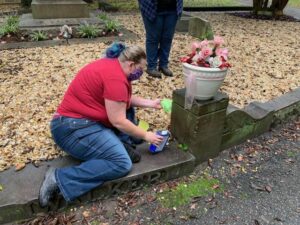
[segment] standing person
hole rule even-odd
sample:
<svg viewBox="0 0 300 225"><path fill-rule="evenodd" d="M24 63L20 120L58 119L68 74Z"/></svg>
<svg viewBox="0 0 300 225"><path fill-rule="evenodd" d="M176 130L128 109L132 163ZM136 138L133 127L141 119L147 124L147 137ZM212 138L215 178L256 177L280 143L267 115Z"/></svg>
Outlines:
<svg viewBox="0 0 300 225"><path fill-rule="evenodd" d="M168 67L169 60L169 55L171 47L177 21L181 14L183 9L183 0L139 0L139 4L146 32L146 42L147 64L148 64L146 72L151 76L157 78L161 78L161 73L167 76L173 76L172 71Z"/></svg>
<svg viewBox="0 0 300 225"><path fill-rule="evenodd" d="M81 165L64 168L50 168L46 173L45 178L40 188L39 199L40 204L43 208L48 205L51 198L58 190L63 196L66 201L71 201L79 196L104 183L104 182L122 177L128 174L131 169L135 153L130 152L128 154L123 144L117 135L120 135L128 141L128 137L131 136L145 140L156 145L160 144L162 137L152 132L146 132L133 123L133 118L132 107L137 106L141 107L160 108L160 100L150 100L132 96L131 81L135 80L140 78L146 65L146 55L143 49L137 46L127 47L120 43L114 43L106 52L107 57L95 61L87 65L80 70L69 86L60 105L52 120L50 125L52 136L56 144L63 150L72 156L82 161ZM131 119L126 117L126 110L129 110Z"/></svg>

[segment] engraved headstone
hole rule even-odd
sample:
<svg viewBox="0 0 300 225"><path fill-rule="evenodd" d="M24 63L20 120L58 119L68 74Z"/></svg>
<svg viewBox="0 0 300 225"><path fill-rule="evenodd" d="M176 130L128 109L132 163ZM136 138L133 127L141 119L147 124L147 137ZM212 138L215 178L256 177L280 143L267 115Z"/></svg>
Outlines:
<svg viewBox="0 0 300 225"><path fill-rule="evenodd" d="M81 0L33 0L31 5L33 18L36 19L47 19L68 18L87 18L89 17L89 13L87 5L88 4Z"/></svg>

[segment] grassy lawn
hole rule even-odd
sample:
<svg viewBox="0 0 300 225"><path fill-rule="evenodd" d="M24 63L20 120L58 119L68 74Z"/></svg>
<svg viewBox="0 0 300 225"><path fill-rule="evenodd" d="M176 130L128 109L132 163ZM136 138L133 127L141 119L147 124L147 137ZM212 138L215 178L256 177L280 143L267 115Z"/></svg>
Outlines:
<svg viewBox="0 0 300 225"><path fill-rule="evenodd" d="M241 5L238 0L184 0L184 6L187 7L204 7L223 6L239 6ZM134 10L138 9L138 1L136 0L105 0L105 3L107 3L113 6L122 10Z"/></svg>
<svg viewBox="0 0 300 225"><path fill-rule="evenodd" d="M242 5L239 0L184 0L184 6L187 7L212 7L231 6L242 6ZM138 1L136 0L107 0L103 1L115 7L125 11L137 10L138 8ZM288 6L300 8L300 0L289 0Z"/></svg>
<svg viewBox="0 0 300 225"><path fill-rule="evenodd" d="M298 0L289 0L288 6L293 7L300 8L300 1Z"/></svg>
<svg viewBox="0 0 300 225"><path fill-rule="evenodd" d="M184 6L187 7L210 7L227 6L240 6L241 4L236 0L185 0L184 2Z"/></svg>

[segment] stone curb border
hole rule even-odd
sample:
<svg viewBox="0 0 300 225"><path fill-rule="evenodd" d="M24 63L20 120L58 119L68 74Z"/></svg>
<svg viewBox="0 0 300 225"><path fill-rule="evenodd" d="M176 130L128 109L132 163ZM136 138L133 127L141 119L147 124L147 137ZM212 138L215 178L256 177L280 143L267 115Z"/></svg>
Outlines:
<svg viewBox="0 0 300 225"><path fill-rule="evenodd" d="M225 123L225 127L222 139L221 150L228 148L241 143L249 139L257 136L268 131L273 127L288 120L295 119L300 115L300 87L292 91L267 102L263 103L259 102L253 102L251 103L243 109L240 109L231 105L227 109L227 113Z"/></svg>
<svg viewBox="0 0 300 225"><path fill-rule="evenodd" d="M12 43L0 44L0 50L25 49L27 48L44 47L51 47L55 46L68 45L67 41L64 39L60 39L62 40L50 40L34 42L18 42ZM121 41L130 40L134 40L138 38L137 34L134 33L126 29L123 28L119 31L124 34L123 35L123 36L100 37L91 39L85 38L77 38L71 39L68 41L70 45L77 44L91 43L104 42Z"/></svg>
<svg viewBox="0 0 300 225"><path fill-rule="evenodd" d="M177 143L170 142L168 149L154 156L148 150L148 144L143 144L138 148L142 155L142 162L134 165L132 171L125 177L115 180L105 182L102 186L95 189L80 197L71 203L66 203L62 197L58 197L54 199L49 207L41 208L38 203L38 196L39 188L48 167L51 166L55 168L66 167L73 165L77 165L79 162L68 155L51 161L41 162L38 168L31 164L27 165L25 169L16 173L13 168L0 173L0 182L4 189L0 193L0 224L24 220L32 217L40 213L46 213L50 211L58 211L79 205L85 202L94 201L98 199L105 199L133 191L182 176L190 174L194 169L194 156L177 148Z"/></svg>
<svg viewBox="0 0 300 225"><path fill-rule="evenodd" d="M191 109L184 109L185 93L185 89L181 89L173 91L173 101L171 117L171 132L178 142L187 145L190 152L196 157L196 164L199 164L207 160L215 157L223 150L236 145L269 131L271 127L290 119L296 119L300 114L300 87L288 93L264 103L256 102L252 102L243 109L238 108L228 104L229 97L225 93L218 92L213 99L204 101L194 101Z"/></svg>

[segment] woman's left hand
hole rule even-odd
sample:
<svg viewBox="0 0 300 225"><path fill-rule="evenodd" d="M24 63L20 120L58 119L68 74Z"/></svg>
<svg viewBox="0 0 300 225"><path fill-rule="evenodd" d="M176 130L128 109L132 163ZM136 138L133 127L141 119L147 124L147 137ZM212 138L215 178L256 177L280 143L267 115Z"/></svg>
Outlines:
<svg viewBox="0 0 300 225"><path fill-rule="evenodd" d="M161 109L161 103L160 105L161 100L159 99L155 99L154 101L153 99L150 107L157 109Z"/></svg>

